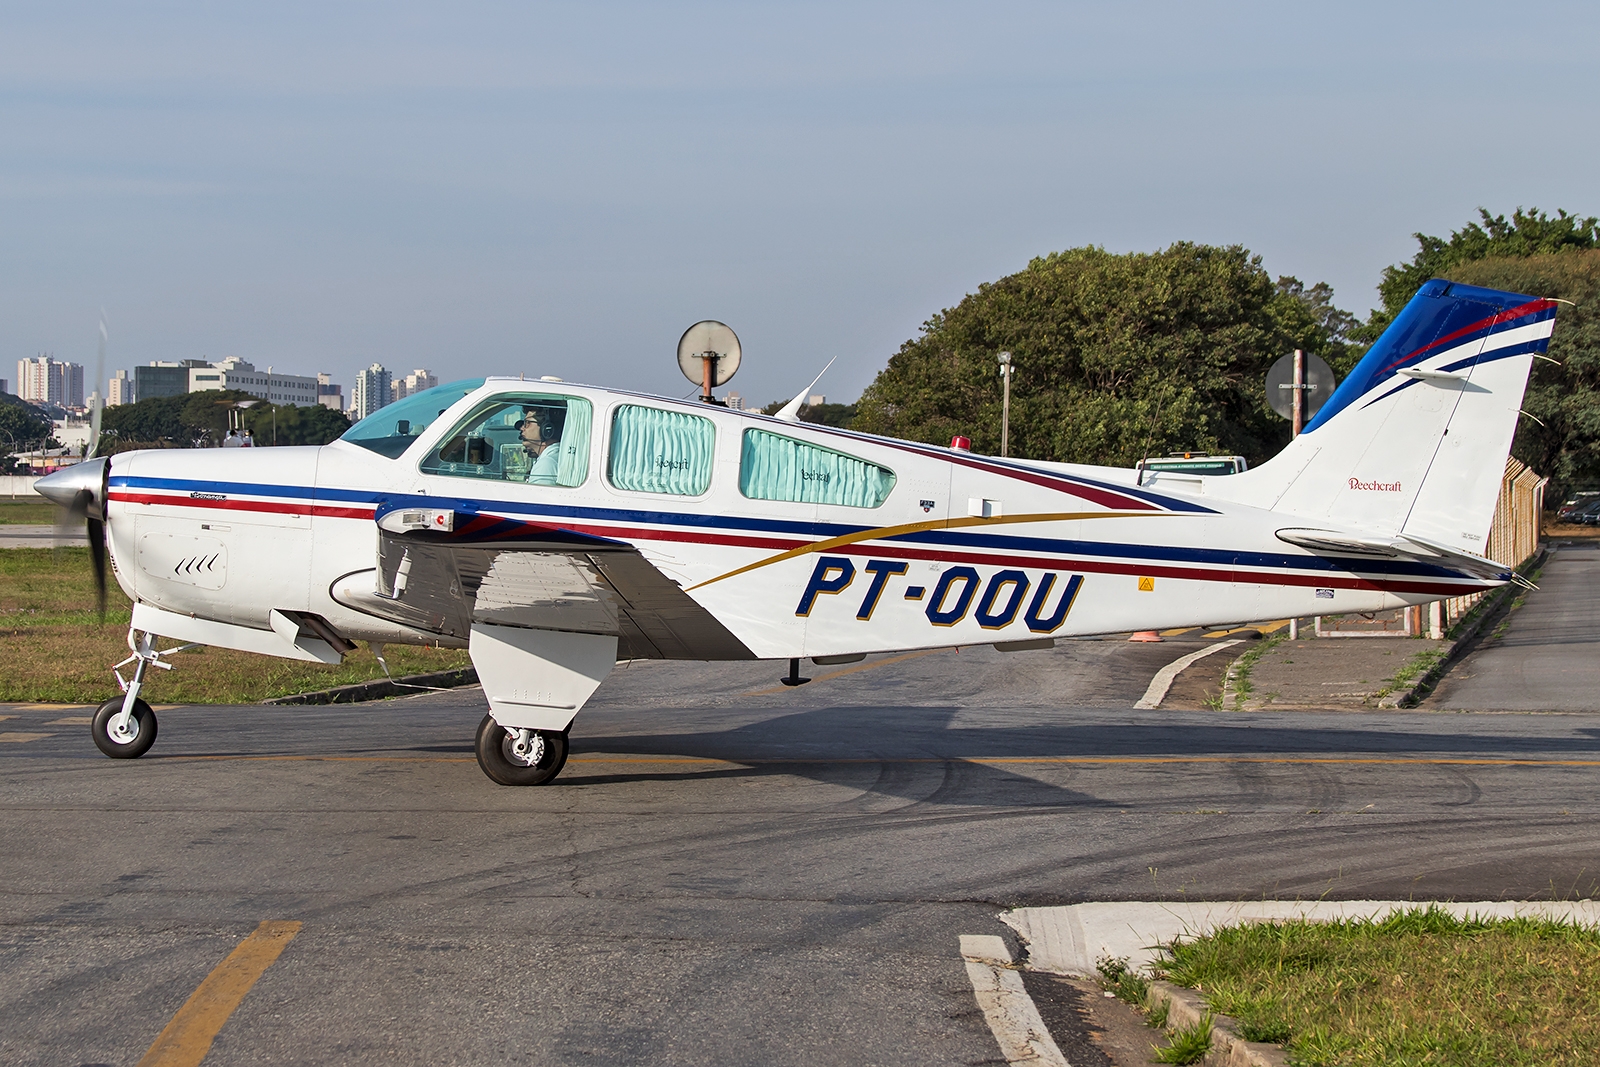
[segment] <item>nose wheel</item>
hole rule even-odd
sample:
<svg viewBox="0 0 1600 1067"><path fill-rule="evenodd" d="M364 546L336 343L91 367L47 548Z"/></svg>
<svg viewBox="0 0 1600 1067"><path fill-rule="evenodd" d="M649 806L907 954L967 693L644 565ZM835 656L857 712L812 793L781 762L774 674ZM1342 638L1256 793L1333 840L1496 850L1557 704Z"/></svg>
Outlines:
<svg viewBox="0 0 1600 1067"><path fill-rule="evenodd" d="M566 763L568 748L567 732L543 731L521 728L507 728L498 724L491 715L486 715L478 727L475 749L480 767L489 778L499 784L511 786L530 786L546 784L556 778Z"/></svg>
<svg viewBox="0 0 1600 1067"><path fill-rule="evenodd" d="M102 753L114 759L132 759L143 755L155 742L157 734L157 722L155 714L149 705L141 699L135 699L130 714L123 715L125 698L119 695L101 705L92 720L92 740Z"/></svg>

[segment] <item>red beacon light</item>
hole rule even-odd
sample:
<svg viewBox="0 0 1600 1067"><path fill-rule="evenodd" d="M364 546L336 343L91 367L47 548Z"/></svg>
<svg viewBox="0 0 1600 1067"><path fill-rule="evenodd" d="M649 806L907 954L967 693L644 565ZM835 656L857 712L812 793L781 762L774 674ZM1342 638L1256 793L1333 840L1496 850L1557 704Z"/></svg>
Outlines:
<svg viewBox="0 0 1600 1067"><path fill-rule="evenodd" d="M952 437L950 444L951 449L971 452L971 441L969 437L961 435L957 435Z"/></svg>

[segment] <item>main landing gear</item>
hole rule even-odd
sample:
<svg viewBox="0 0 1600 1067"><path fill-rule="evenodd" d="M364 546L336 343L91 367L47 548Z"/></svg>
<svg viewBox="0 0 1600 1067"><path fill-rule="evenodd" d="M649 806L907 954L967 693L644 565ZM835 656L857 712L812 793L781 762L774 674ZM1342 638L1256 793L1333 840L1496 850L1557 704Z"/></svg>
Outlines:
<svg viewBox="0 0 1600 1067"><path fill-rule="evenodd" d="M529 786L544 785L555 779L564 766L568 753L568 732L543 731L524 728L509 728L500 726L491 715L486 715L478 728L475 747L477 760L484 773L496 783L511 786Z"/></svg>

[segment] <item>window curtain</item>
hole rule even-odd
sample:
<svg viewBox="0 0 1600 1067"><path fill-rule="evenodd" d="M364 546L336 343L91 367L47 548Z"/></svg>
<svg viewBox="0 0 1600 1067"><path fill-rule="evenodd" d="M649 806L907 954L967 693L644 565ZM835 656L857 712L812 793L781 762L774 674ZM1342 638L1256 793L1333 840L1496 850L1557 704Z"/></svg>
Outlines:
<svg viewBox="0 0 1600 1067"><path fill-rule="evenodd" d="M556 481L559 486L574 487L582 484L588 473L589 446L592 417L591 404L580 398L568 398L564 425L560 441L561 454L558 461Z"/></svg>
<svg viewBox="0 0 1600 1067"><path fill-rule="evenodd" d="M700 495L710 486L715 432L711 421L700 416L632 405L618 407L613 417L610 453L610 482L617 487L626 490L681 495Z"/></svg>
<svg viewBox="0 0 1600 1067"><path fill-rule="evenodd" d="M879 507L887 497L895 484L894 472L868 462L779 435L752 429L743 435L740 474L740 490L746 497L757 499L832 504L868 508Z"/></svg>

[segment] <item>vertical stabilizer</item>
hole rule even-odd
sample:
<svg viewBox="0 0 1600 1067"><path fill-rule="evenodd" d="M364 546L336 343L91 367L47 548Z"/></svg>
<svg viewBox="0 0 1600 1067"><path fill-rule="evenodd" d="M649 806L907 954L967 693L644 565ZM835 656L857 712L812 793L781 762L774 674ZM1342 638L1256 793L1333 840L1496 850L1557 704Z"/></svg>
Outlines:
<svg viewBox="0 0 1600 1067"><path fill-rule="evenodd" d="M1474 554L1482 554L1533 359L1547 349L1556 311L1555 301L1435 280L1423 286L1296 439L1277 457L1256 469L1227 479L1216 491L1242 503L1386 534L1406 534Z"/></svg>

